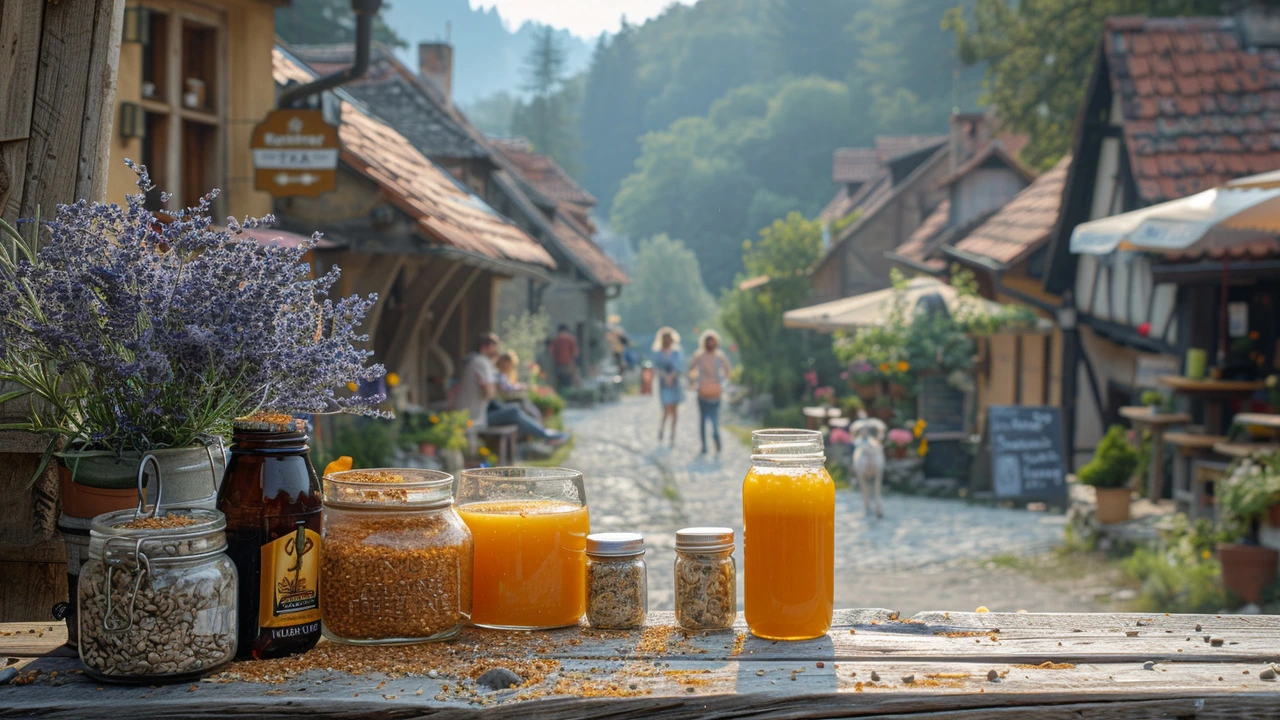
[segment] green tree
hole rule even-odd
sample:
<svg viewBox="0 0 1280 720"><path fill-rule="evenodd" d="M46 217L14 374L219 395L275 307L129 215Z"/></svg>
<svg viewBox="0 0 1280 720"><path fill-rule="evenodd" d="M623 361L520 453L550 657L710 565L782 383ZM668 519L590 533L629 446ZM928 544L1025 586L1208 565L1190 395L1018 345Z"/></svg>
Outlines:
<svg viewBox="0 0 1280 720"><path fill-rule="evenodd" d="M1076 114L1081 103L1106 18L1121 15L1165 16L1206 14L1219 16L1223 9L1221 0L1027 0L1013 5L1005 0L977 0L970 18L959 8L948 11L943 26L956 34L960 60L970 65L986 63L984 103L992 103L1012 129L1029 134L1031 142L1022 152L1025 161L1046 169L1069 150Z"/></svg>
<svg viewBox="0 0 1280 720"><path fill-rule="evenodd" d="M479 99L466 107L464 111L469 120L479 129L487 135L495 137L506 137L512 134L512 121L514 112L518 102L517 98L508 91L500 91Z"/></svg>
<svg viewBox="0 0 1280 720"><path fill-rule="evenodd" d="M778 72L799 75L819 75L836 80L843 80L858 57L858 44L849 40L846 29L858 11L860 3L853 0L776 0L769 9L766 36L772 47Z"/></svg>
<svg viewBox="0 0 1280 720"><path fill-rule="evenodd" d="M350 0L296 0L275 10L275 29L282 39L293 45L325 45L354 42L355 19ZM383 20L390 8L390 4L384 3L382 9L374 20L373 38L376 42L393 47L407 47L409 43Z"/></svg>
<svg viewBox="0 0 1280 720"><path fill-rule="evenodd" d="M635 28L627 24L624 17L620 30L611 38L602 35L596 47L586 81L581 121L583 156L590 159L583 173L583 185L601 201L601 212L607 213L622 178L629 173L639 152L639 139L643 132L644 98L638 87L637 69L638 59L634 40Z"/></svg>
<svg viewBox="0 0 1280 720"><path fill-rule="evenodd" d="M618 300L618 310L623 322L631 332L644 333L653 332L665 325L669 325L686 337L690 337L695 328L704 327L715 316L715 301L703 285L697 259L683 243L664 235L657 235L641 243L640 247L632 262L631 283L624 288Z"/></svg>
<svg viewBox="0 0 1280 720"><path fill-rule="evenodd" d="M805 219L799 212L793 212L759 231L759 240L743 242L743 264L748 277L768 276L768 282L748 290L733 289L723 293L720 304L720 323L737 345L743 371L743 382L755 392L771 392L779 405L795 399L804 372L821 367L830 368L835 366L829 342L811 342L806 332L784 328L782 314L805 304L810 294L809 271L823 254L821 223Z"/></svg>
<svg viewBox="0 0 1280 720"><path fill-rule="evenodd" d="M516 104L512 117L512 132L528 139L536 151L547 154L570 173L577 172L579 143L575 109L581 99L581 82L571 82L565 73L566 53L563 42L551 27L544 27L538 34L525 59L523 89L530 93L530 100Z"/></svg>

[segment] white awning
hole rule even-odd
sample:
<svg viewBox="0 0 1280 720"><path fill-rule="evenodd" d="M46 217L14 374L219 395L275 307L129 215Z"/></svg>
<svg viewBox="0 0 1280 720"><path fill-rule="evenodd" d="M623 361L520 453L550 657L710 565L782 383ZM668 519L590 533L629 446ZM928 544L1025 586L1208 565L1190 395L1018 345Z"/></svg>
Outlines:
<svg viewBox="0 0 1280 720"><path fill-rule="evenodd" d="M1070 244L1071 252L1081 254L1107 254L1117 249L1165 252L1185 250L1203 241L1218 245L1249 242L1256 239L1260 233L1280 232L1280 184L1270 188L1259 189L1247 186L1214 188L1194 195L1145 208L1080 224L1073 231Z"/></svg>
<svg viewBox="0 0 1280 720"><path fill-rule="evenodd" d="M893 308L895 289L888 288L817 305L801 308L784 313L784 325L789 328L808 329L830 332L838 330L851 330L883 324ZM992 313L1002 311L1004 306L1000 303L982 298L961 295L952 286L932 277L917 277L908 281L904 296L906 313L909 321L918 302L925 296L935 294L942 298L949 312L953 314L966 309L974 309Z"/></svg>

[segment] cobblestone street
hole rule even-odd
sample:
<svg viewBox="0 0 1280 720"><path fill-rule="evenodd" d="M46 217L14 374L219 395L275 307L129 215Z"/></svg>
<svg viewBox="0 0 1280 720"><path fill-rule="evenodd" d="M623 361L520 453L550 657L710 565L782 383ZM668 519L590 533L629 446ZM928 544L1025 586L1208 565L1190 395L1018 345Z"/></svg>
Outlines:
<svg viewBox="0 0 1280 720"><path fill-rule="evenodd" d="M924 610L970 610L982 604L994 610L1093 611L1106 608L1093 598L1110 590L1087 578L1047 579L1010 566L1033 565L1063 539L1064 516L982 506L957 500L885 494L883 520L863 517L861 496L856 490L844 488L837 491L836 528L836 607L885 607L909 614ZM731 433L723 433L723 454L700 457L696 404L690 400L681 407L676 447L657 445L658 403L656 398L629 396L616 403L565 411L566 427L576 435L576 444L566 464L585 473L593 532L640 531L647 541L651 609L671 609L675 530L691 525L733 526L738 535L738 560L741 573L741 483L750 463L750 449ZM735 423L727 410L723 422ZM987 562L1000 556L1006 563Z"/></svg>

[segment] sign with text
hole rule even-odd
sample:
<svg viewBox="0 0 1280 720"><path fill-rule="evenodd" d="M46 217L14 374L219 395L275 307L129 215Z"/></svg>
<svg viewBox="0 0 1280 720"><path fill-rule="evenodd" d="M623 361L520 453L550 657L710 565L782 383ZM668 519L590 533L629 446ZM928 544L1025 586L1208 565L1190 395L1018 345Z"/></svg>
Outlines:
<svg viewBox="0 0 1280 720"><path fill-rule="evenodd" d="M1061 411L1056 407L991 406L988 410L987 432L994 494L997 498L1025 501L1041 501L1065 506L1067 499Z"/></svg>
<svg viewBox="0 0 1280 720"><path fill-rule="evenodd" d="M325 123L322 110L285 109L272 111L255 127L251 142L252 157L255 170L255 188L269 193L276 197L299 196L315 197L335 189L340 142L337 127Z"/></svg>

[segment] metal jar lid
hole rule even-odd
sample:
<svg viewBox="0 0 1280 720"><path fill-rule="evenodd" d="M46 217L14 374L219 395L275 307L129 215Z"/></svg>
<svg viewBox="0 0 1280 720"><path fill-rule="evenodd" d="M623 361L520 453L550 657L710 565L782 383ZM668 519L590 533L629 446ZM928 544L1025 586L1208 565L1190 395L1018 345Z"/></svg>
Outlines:
<svg viewBox="0 0 1280 720"><path fill-rule="evenodd" d="M588 555L599 557L627 557L645 554L645 546L643 536L637 533L597 533L588 535L586 541L586 551Z"/></svg>
<svg viewBox="0 0 1280 720"><path fill-rule="evenodd" d="M734 545L734 530L726 527L693 527L678 530L676 534L676 542L675 549L680 552L695 553L715 553L733 549Z"/></svg>

